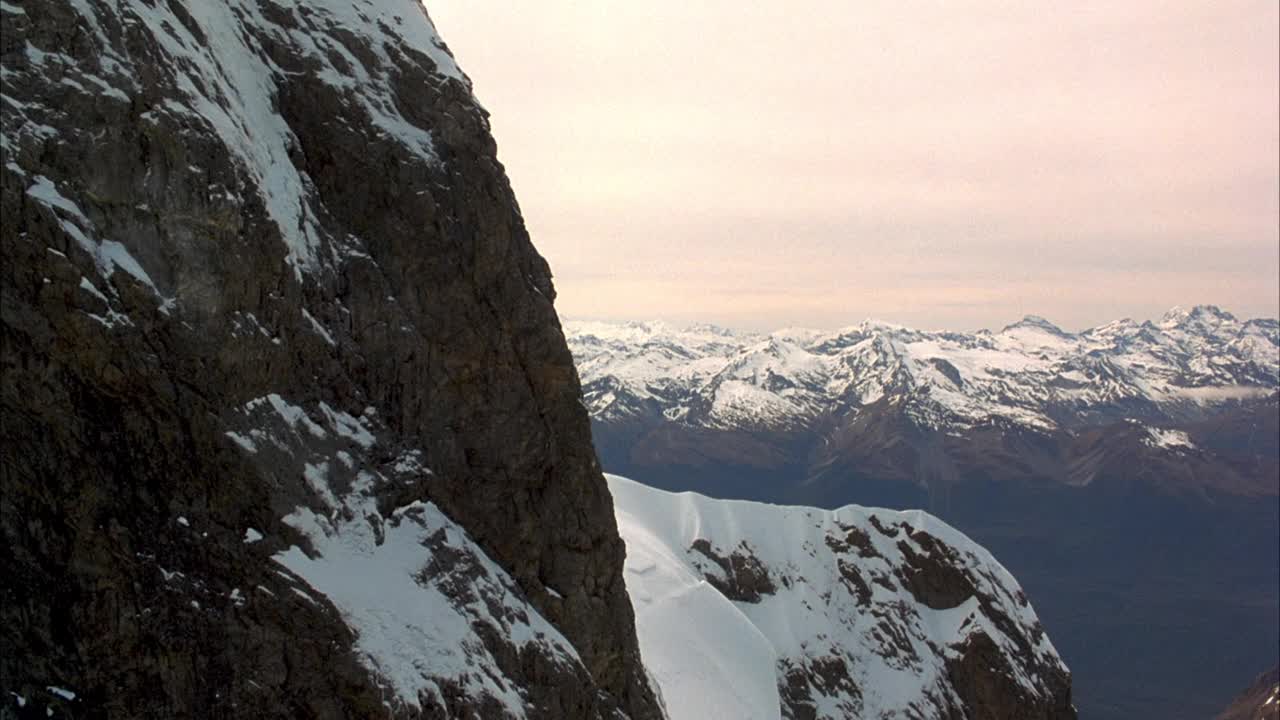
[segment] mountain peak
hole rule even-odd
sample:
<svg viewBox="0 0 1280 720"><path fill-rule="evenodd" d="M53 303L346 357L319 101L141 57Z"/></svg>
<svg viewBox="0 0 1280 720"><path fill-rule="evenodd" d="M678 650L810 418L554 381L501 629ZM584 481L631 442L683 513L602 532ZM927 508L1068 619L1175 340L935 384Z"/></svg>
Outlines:
<svg viewBox="0 0 1280 720"><path fill-rule="evenodd" d="M1164 326L1176 326L1192 321L1203 323L1207 322L1217 324L1237 321L1235 316L1215 305L1202 304L1194 306L1188 310L1180 306L1174 306L1162 316L1160 324Z"/></svg>
<svg viewBox="0 0 1280 720"><path fill-rule="evenodd" d="M1010 330L1022 328L1028 328L1041 330L1056 335L1064 337L1071 335L1042 316L1032 314L1028 314L1018 321L1003 328L1001 332L1006 332Z"/></svg>
<svg viewBox="0 0 1280 720"><path fill-rule="evenodd" d="M715 335L725 337L735 337L739 334L735 330L711 323L696 323L686 327L684 331L695 333Z"/></svg>

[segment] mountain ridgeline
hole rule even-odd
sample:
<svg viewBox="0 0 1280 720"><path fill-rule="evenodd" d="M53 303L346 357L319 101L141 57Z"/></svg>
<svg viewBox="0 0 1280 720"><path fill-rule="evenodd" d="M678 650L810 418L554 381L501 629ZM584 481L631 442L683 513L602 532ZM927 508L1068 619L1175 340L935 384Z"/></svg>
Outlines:
<svg viewBox="0 0 1280 720"><path fill-rule="evenodd" d="M930 332L870 321L834 332L790 329L764 334L737 332L708 325L678 328L660 323L566 322L604 469L670 490L693 490L713 496L835 508L851 503L899 508L926 508L988 547L1019 578L1072 669L1082 716L1099 720L1139 717L1204 718L1226 705L1242 679L1274 664L1280 637L1280 548L1280 326L1275 319L1241 320L1214 306L1172 310L1156 322L1117 321L1077 333L1066 332L1041 317L1030 317L995 332Z"/></svg>
<svg viewBox="0 0 1280 720"><path fill-rule="evenodd" d="M550 270L530 242L480 104L417 0L6 0L0 3L0 126L0 370L0 716L23 718L685 718L682 695L663 700L642 657L633 607L668 606L627 554L618 524L664 504L617 480L635 504L615 506L595 452L578 376L554 309ZM664 567L725 619L751 601L807 623L804 637L786 638L758 618L750 687L780 702L758 708L766 719L900 716L1073 718L1070 677L1019 587L986 552L927 515L769 508L798 522L793 546L773 547L724 527L712 537L673 535ZM658 627L643 646L680 641ZM730 511L702 498L700 516Z"/></svg>
<svg viewBox="0 0 1280 720"><path fill-rule="evenodd" d="M1174 309L1158 323L1122 320L1072 335L1033 315L996 333L925 332L873 322L835 332L785 330L766 335L740 334L707 325L681 330L657 324L568 323L569 337L605 456L628 465L712 465L800 472L809 497L817 502L846 483L851 472L884 482L886 496L898 502L927 489L932 508L944 511L948 489L961 482L1010 479L1079 487L1091 485L1140 459L1151 471L1149 481L1174 494L1214 491L1248 495L1274 494L1274 435L1247 429L1273 415L1280 383L1280 327L1275 320L1240 321L1215 307L1201 306L1189 311Z"/></svg>

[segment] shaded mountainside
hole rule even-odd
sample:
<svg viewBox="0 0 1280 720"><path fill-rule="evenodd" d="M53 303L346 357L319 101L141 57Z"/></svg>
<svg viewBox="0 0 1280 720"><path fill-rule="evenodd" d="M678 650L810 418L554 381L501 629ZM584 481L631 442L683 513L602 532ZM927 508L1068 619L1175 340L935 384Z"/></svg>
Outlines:
<svg viewBox="0 0 1280 720"><path fill-rule="evenodd" d="M2 385L0 684L5 711L41 717L458 717L660 717L659 705L643 673L622 574L624 549L594 452L576 374L556 318L549 269L530 243L480 105L414 0L231 0L227 2L8 0L2 3L3 143L0 157Z"/></svg>
<svg viewBox="0 0 1280 720"><path fill-rule="evenodd" d="M679 330L659 323L565 322L567 336L580 368L601 462L607 470L671 491L691 490L718 497L833 508L851 504L927 509L993 552L1018 577L1073 672L1076 704L1090 720L1148 717L1197 720L1216 713L1245 676L1272 662L1280 634L1280 399L1276 381L1280 355L1274 320L1238 320L1217 308L1199 307L1147 323L1122 321L1072 335L1034 317L998 332L932 333L871 322L833 333L791 329L760 336L701 325Z"/></svg>
<svg viewBox="0 0 1280 720"><path fill-rule="evenodd" d="M937 519L918 511L904 513L851 506L832 511L713 499L691 493L673 494L610 475L619 527L627 544L626 579L637 618L642 650L675 720L715 717L761 720L920 718L982 718L986 720L1042 720L1075 718L1069 674L1016 581L989 553Z"/></svg>
<svg viewBox="0 0 1280 720"><path fill-rule="evenodd" d="M1280 716L1280 668L1275 668L1262 674L1221 713L1214 720L1277 720Z"/></svg>

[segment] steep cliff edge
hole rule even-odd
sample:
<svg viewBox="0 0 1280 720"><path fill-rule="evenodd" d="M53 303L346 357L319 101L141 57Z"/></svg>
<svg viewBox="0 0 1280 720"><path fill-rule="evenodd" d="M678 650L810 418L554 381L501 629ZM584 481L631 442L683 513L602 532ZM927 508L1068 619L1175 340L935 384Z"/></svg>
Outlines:
<svg viewBox="0 0 1280 720"><path fill-rule="evenodd" d="M468 709L482 717L660 717L659 705L643 674L622 575L623 547L593 450L579 384L554 311L549 268L530 243L479 104L415 0L3 1L1 145L2 386L0 683L10 712L86 717L450 717Z"/></svg>

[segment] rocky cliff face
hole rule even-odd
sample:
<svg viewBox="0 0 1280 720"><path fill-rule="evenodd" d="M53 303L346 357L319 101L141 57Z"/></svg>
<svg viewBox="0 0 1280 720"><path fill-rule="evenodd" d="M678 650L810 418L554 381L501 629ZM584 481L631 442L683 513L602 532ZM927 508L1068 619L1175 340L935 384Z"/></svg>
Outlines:
<svg viewBox="0 0 1280 720"><path fill-rule="evenodd" d="M0 683L7 713L74 717L521 717L660 717L641 665L621 569L624 552L592 446L578 381L555 315L549 268L530 244L482 110L415 0L119 0L6 0L0 4L2 70L2 386Z"/></svg>

